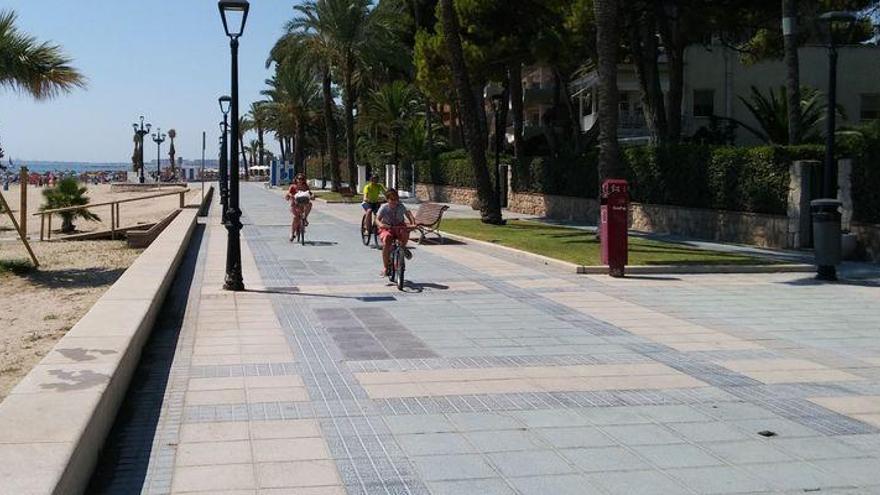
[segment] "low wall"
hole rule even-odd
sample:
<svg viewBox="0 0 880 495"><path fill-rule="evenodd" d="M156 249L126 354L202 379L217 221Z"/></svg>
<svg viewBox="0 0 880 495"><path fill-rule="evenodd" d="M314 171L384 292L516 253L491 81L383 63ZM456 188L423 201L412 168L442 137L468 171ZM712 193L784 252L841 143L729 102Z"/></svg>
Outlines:
<svg viewBox="0 0 880 495"><path fill-rule="evenodd" d="M880 263L880 224L868 224L856 222L851 222L850 231L858 236L859 244L859 249L866 258Z"/></svg>
<svg viewBox="0 0 880 495"><path fill-rule="evenodd" d="M188 245L196 223L197 208L184 208L165 230L100 298L89 311L20 382L0 405L0 494L75 494L84 492L127 389L143 348Z"/></svg>
<svg viewBox="0 0 880 495"><path fill-rule="evenodd" d="M630 214L631 229L661 234L672 234L700 239L741 243L771 248L786 247L788 222L787 217L779 215L767 215L739 212L632 203ZM508 209L512 211L560 220L565 220L596 224L598 216L598 202L592 199L563 196L509 192ZM476 197L476 189L417 183L416 193L420 200L461 204L470 204Z"/></svg>

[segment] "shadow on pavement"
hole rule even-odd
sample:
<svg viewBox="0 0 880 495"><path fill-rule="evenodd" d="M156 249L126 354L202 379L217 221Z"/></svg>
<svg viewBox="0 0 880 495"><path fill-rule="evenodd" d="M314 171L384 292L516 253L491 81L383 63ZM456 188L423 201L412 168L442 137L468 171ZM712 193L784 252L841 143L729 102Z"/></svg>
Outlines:
<svg viewBox="0 0 880 495"><path fill-rule="evenodd" d="M166 388L185 315L191 286L195 276L199 251L203 241L205 225L197 225L184 259L167 294L132 379L127 392L105 444L86 493L91 494L122 494L141 493L150 463L160 415L164 404Z"/></svg>

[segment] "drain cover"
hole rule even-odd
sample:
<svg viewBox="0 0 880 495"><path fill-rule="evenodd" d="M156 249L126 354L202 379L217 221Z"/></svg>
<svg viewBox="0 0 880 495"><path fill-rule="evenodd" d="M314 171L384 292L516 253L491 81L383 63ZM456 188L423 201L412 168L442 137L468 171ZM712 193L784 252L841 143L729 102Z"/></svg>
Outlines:
<svg viewBox="0 0 880 495"><path fill-rule="evenodd" d="M767 430L763 430L765 431L760 431L759 430L758 435L765 437L773 437L778 435L775 432Z"/></svg>

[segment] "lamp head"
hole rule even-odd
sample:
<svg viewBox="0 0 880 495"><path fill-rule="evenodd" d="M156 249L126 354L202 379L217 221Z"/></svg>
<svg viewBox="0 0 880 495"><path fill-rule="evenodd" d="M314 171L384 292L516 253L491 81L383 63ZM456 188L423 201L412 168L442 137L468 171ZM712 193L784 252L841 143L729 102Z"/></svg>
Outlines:
<svg viewBox="0 0 880 495"><path fill-rule="evenodd" d="M146 127L146 131L149 133L152 126L150 123L148 123L144 126Z"/></svg>
<svg viewBox="0 0 880 495"><path fill-rule="evenodd" d="M221 111L224 116L228 114L230 110L231 106L231 97L224 95L218 99Z"/></svg>
<svg viewBox="0 0 880 495"><path fill-rule="evenodd" d="M218 4L226 35L234 40L242 35L245 27L249 9L249 3L245 0L220 0Z"/></svg>

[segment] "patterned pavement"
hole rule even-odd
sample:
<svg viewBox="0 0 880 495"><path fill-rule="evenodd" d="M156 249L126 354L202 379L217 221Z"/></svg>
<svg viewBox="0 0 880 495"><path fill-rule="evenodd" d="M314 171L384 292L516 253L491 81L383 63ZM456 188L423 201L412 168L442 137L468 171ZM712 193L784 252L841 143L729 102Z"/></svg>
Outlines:
<svg viewBox="0 0 880 495"><path fill-rule="evenodd" d="M245 294L221 292L226 235L213 212L169 298L94 478L89 493L322 494L555 494L880 493L880 286L869 280L820 285L800 274L687 276L616 279L569 274L513 254L458 244L417 246L408 268L409 286L401 293L378 277L379 252L359 244L357 205L315 205L305 247L288 243L288 211L277 192L246 184L243 190Z"/></svg>

